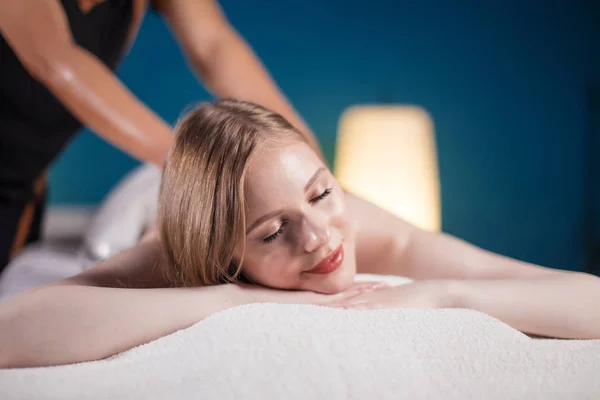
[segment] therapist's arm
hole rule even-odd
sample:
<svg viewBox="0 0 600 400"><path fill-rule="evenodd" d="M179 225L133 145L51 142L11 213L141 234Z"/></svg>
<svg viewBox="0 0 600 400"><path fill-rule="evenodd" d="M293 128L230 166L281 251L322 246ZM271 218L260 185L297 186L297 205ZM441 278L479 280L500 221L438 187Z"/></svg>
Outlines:
<svg viewBox="0 0 600 400"><path fill-rule="evenodd" d="M140 160L162 166L172 139L171 128L131 93L100 60L76 44L73 40L63 8L58 0L30 0L24 1L0 0L0 31L21 62L30 74L48 88L80 121L106 140Z"/></svg>
<svg viewBox="0 0 600 400"><path fill-rule="evenodd" d="M317 153L321 154L319 144L309 128L287 100L251 48L229 23L215 0L155 0L152 4L164 15L179 41L190 63L208 89L220 97L229 97L254 102L279 113L303 133Z"/></svg>

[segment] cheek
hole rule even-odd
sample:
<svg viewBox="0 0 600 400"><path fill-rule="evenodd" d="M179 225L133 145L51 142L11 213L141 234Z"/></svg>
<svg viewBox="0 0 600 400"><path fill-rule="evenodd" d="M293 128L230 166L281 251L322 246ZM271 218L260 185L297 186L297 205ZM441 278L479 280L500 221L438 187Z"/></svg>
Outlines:
<svg viewBox="0 0 600 400"><path fill-rule="evenodd" d="M331 225L339 230L346 239L349 239L354 236L354 224L353 220L348 213L346 209L344 199L344 194L338 186L335 197L332 201L330 208L330 214L331 218L330 221Z"/></svg>
<svg viewBox="0 0 600 400"><path fill-rule="evenodd" d="M297 284L299 267L296 264L299 259L288 256L285 249L273 249L267 254L261 254L247 255L244 261L242 270L245 275L253 281L259 284L266 286L283 289L294 288Z"/></svg>

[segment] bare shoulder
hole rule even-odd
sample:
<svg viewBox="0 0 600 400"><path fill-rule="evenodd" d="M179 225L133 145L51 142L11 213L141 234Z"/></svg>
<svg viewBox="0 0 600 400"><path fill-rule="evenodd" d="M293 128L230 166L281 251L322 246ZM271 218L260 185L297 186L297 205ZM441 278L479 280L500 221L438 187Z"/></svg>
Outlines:
<svg viewBox="0 0 600 400"><path fill-rule="evenodd" d="M356 228L356 252L358 273L367 273L402 275L402 268L399 264L412 235L420 231L417 227L387 211L357 196L347 193L345 198L348 215L354 220Z"/></svg>
<svg viewBox="0 0 600 400"><path fill-rule="evenodd" d="M345 198L346 206L351 216L353 216L357 224L361 229L369 231L373 230L398 233L398 230L409 231L418 230L415 226L370 202L362 198L350 193L346 193Z"/></svg>

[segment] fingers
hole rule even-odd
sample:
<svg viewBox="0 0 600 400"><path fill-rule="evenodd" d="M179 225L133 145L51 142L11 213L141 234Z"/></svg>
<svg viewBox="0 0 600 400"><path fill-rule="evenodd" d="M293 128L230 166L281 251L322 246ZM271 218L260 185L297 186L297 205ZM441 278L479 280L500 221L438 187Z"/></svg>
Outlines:
<svg viewBox="0 0 600 400"><path fill-rule="evenodd" d="M341 305L334 308L339 308L349 310L371 310L377 308L375 307L374 307L372 303L356 303L358 304Z"/></svg>
<svg viewBox="0 0 600 400"><path fill-rule="evenodd" d="M364 304L369 304L373 302L377 302L381 299L380 291L390 287L390 285L384 284L380 284L365 288L360 288L356 291L353 290L351 294L338 298L326 305L332 307L346 307L346 308L358 306Z"/></svg>
<svg viewBox="0 0 600 400"><path fill-rule="evenodd" d="M391 285L387 283L383 282L374 281L371 281L367 282L362 282L356 283L347 290L349 290L355 288L359 288L357 289L363 290L363 292L374 290L391 287Z"/></svg>
<svg viewBox="0 0 600 400"><path fill-rule="evenodd" d="M335 299L330 300L339 301L344 300L369 292L390 286L386 283L376 282L370 282L358 284L342 292L335 295Z"/></svg>
<svg viewBox="0 0 600 400"><path fill-rule="evenodd" d="M341 303L347 300L360 295L377 289L383 287L381 283L377 282L362 282L359 284L355 284L349 288L342 292L335 294L330 295L324 294L315 294L318 296L318 300L313 303L323 305L327 305L335 303L343 304Z"/></svg>
<svg viewBox="0 0 600 400"><path fill-rule="evenodd" d="M390 287L390 285L386 283L376 282L367 282L365 283L357 284L344 291L334 295L328 295L318 304L329 306L338 306L346 304L349 300L357 297L364 294L384 288Z"/></svg>
<svg viewBox="0 0 600 400"><path fill-rule="evenodd" d="M360 287L366 287L375 286L381 286L379 285L389 286L387 283L378 281L362 281L360 282L354 282L348 289Z"/></svg>
<svg viewBox="0 0 600 400"><path fill-rule="evenodd" d="M336 294L325 294L306 291L288 291L264 288L253 285L247 285L237 284L243 289L245 294L251 298L252 302L256 302L297 303L304 304L333 305L341 305L348 304L349 300L363 294L391 286L389 284L380 282L360 282L354 284L344 291Z"/></svg>

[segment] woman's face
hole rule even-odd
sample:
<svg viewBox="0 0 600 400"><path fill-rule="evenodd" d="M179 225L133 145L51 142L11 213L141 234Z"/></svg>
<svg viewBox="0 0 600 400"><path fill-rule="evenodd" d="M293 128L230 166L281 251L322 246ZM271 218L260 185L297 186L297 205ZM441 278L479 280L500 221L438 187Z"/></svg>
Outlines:
<svg viewBox="0 0 600 400"><path fill-rule="evenodd" d="M298 142L283 146L264 146L254 154L246 176L245 196L246 204L246 239L242 270L245 276L256 283L275 288L307 290L324 293L336 293L345 289L353 282L356 270L354 236L345 211L344 194L328 169L307 144Z"/></svg>

